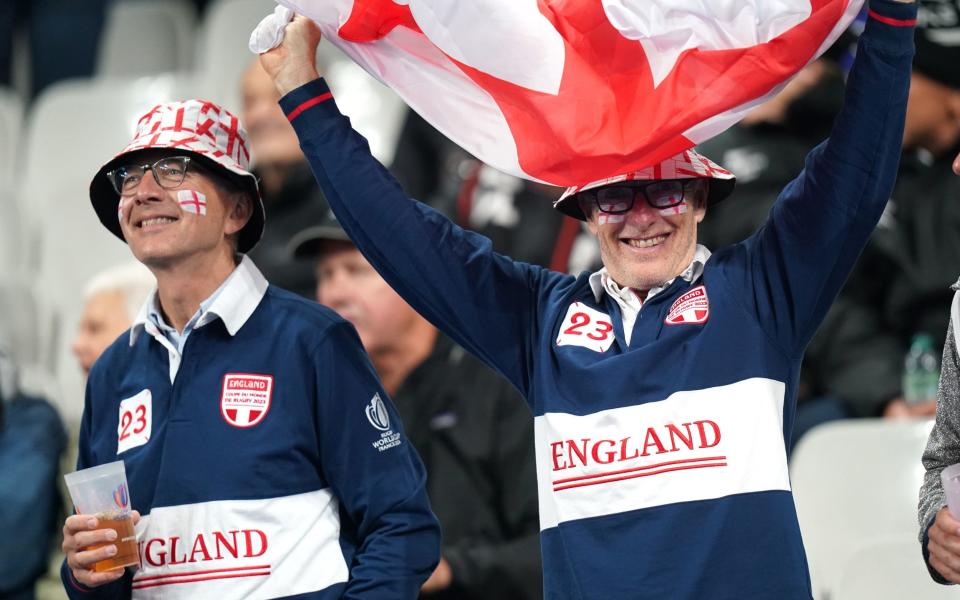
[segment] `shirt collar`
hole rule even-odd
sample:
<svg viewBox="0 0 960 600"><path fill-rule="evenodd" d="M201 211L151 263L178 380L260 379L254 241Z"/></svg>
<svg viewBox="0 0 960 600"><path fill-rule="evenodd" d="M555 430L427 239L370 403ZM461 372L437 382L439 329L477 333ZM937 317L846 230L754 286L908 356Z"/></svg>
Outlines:
<svg viewBox="0 0 960 600"><path fill-rule="evenodd" d="M689 266L678 276L688 282L692 282L699 278L702 274L706 263L711 256L711 252L703 245L697 244L695 250L694 258ZM605 289L605 283L610 280L605 267L591 274L588 281L596 301L601 303ZM673 282L674 278L651 290L649 292L661 291ZM619 288L622 292L630 288ZM615 294L611 290L611 296Z"/></svg>
<svg viewBox="0 0 960 600"><path fill-rule="evenodd" d="M201 314L194 327L203 326L216 318L220 318L231 336L235 335L253 313L265 294L268 286L268 282L250 258L244 255L240 263L211 297L201 303ZM158 306L156 288L145 301L131 327L129 344L133 346L141 331L150 323L150 313Z"/></svg>

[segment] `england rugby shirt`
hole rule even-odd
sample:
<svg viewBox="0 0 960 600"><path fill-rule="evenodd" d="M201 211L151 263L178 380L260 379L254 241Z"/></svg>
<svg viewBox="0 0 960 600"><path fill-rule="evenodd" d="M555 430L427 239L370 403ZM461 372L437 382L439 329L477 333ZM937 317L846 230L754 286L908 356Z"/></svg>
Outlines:
<svg viewBox="0 0 960 600"><path fill-rule="evenodd" d="M550 598L810 598L811 587L787 471L785 444L793 423L798 375L804 348L842 285L883 210L896 174L911 63L914 5L875 0L849 81L846 102L830 140L810 153L805 170L784 189L765 226L742 243L715 251L694 282L678 277L639 309L628 344L619 308L610 295L595 296L586 273L574 278L493 254L488 240L459 228L427 206L409 200L340 113L322 79L302 86L280 101L342 226L384 277L408 302L454 339L508 377L526 397L534 413L545 588Z"/></svg>
<svg viewBox="0 0 960 600"><path fill-rule="evenodd" d="M132 506L144 515L137 529L141 566L117 582L88 591L63 568L64 585L71 598L213 598L220 599L288 598L413 598L439 558L439 528L426 500L424 468L406 437L352 326L326 308L269 285L249 259L244 259L198 320L179 353L145 315L130 334L121 336L99 359L90 373L80 434L78 469L122 459L125 463Z"/></svg>

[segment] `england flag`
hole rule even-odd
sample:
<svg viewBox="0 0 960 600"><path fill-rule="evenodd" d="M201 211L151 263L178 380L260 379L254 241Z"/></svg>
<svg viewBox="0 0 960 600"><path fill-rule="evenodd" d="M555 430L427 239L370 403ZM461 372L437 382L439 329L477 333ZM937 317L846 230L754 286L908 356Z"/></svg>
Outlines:
<svg viewBox="0 0 960 600"><path fill-rule="evenodd" d="M279 0L280 4L317 21L325 37L386 85L435 127L475 156L504 172L560 186L576 185L651 165L714 136L739 120L748 110L777 91L793 75L831 45L858 14L864 0Z"/></svg>

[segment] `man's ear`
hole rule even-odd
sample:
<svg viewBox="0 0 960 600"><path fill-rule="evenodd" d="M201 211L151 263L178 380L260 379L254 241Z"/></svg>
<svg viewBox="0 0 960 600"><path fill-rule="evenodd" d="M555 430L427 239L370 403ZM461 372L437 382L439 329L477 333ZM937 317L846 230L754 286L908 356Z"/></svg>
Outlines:
<svg viewBox="0 0 960 600"><path fill-rule="evenodd" d="M245 226L252 216L253 208L253 202L249 194L245 193L236 193L232 200L232 206L229 211L228 216L228 224L225 233L230 235L239 231Z"/></svg>

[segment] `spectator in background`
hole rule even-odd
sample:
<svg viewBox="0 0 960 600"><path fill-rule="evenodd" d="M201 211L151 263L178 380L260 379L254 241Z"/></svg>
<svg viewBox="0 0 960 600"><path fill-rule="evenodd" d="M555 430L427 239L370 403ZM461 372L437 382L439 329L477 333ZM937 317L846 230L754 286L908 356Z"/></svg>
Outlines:
<svg viewBox="0 0 960 600"><path fill-rule="evenodd" d="M926 471L920 493L919 507L920 541L931 576L939 583L960 583L960 521L953 516L947 507L940 474L944 468L960 462L960 358L957 339L960 328L960 282L953 284L954 295L943 355L941 377L936 410L936 420L923 456L923 463ZM960 176L960 153L953 162L953 172Z"/></svg>
<svg viewBox="0 0 960 600"><path fill-rule="evenodd" d="M815 373L808 379L841 399L852 416L902 418L934 416L935 399L908 404L903 395L902 378L905 356L916 333L933 336L937 353L943 344L951 298L950 285L955 281L960 258L960 181L950 168L960 145L960 20L960 0L921 1L916 34L916 50L903 138L903 151L897 182L885 213L843 291L808 349L807 373Z"/></svg>
<svg viewBox="0 0 960 600"><path fill-rule="evenodd" d="M307 224L319 222L324 217L325 205L322 194L300 149L298 140L291 126L278 105L279 96L270 78L263 70L258 61L254 60L245 72L242 81L243 112L241 118L248 131L254 163L253 173L260 179L260 187L269 224L259 244L249 254L261 269L265 277L274 284L310 299L314 297L313 273L309 265L289 260L287 247L291 237Z"/></svg>
<svg viewBox="0 0 960 600"><path fill-rule="evenodd" d="M518 393L502 378L439 332L394 292L354 246L330 212L323 223L300 232L291 242L292 255L315 264L317 299L349 320L355 327L389 395L393 399L409 437L424 462L428 474L427 492L443 533L440 565L423 587L422 598L526 600L542 597L538 515L532 421Z"/></svg>
<svg viewBox="0 0 960 600"><path fill-rule="evenodd" d="M156 285L156 280L147 268L139 262L131 262L108 268L94 276L88 283L84 292L85 305L78 329L72 344L72 349L85 375L89 373L90 369L98 357L121 334L128 329L136 317L141 307Z"/></svg>
<svg viewBox="0 0 960 600"><path fill-rule="evenodd" d="M576 273L600 268L599 245L582 224L552 209L552 204L560 189L508 175L480 162L440 133L414 111L409 111L400 136L396 153L390 169L409 196L419 199L452 219L459 225L490 238L495 251L515 259L562 272Z"/></svg>
<svg viewBox="0 0 960 600"><path fill-rule="evenodd" d="M0 598L7 600L33 600L35 582L46 572L59 517L61 502L58 486L60 458L66 444L66 432L57 411L46 400L26 395L18 389L15 366L0 343L0 531L4 531L0 543Z"/></svg>

